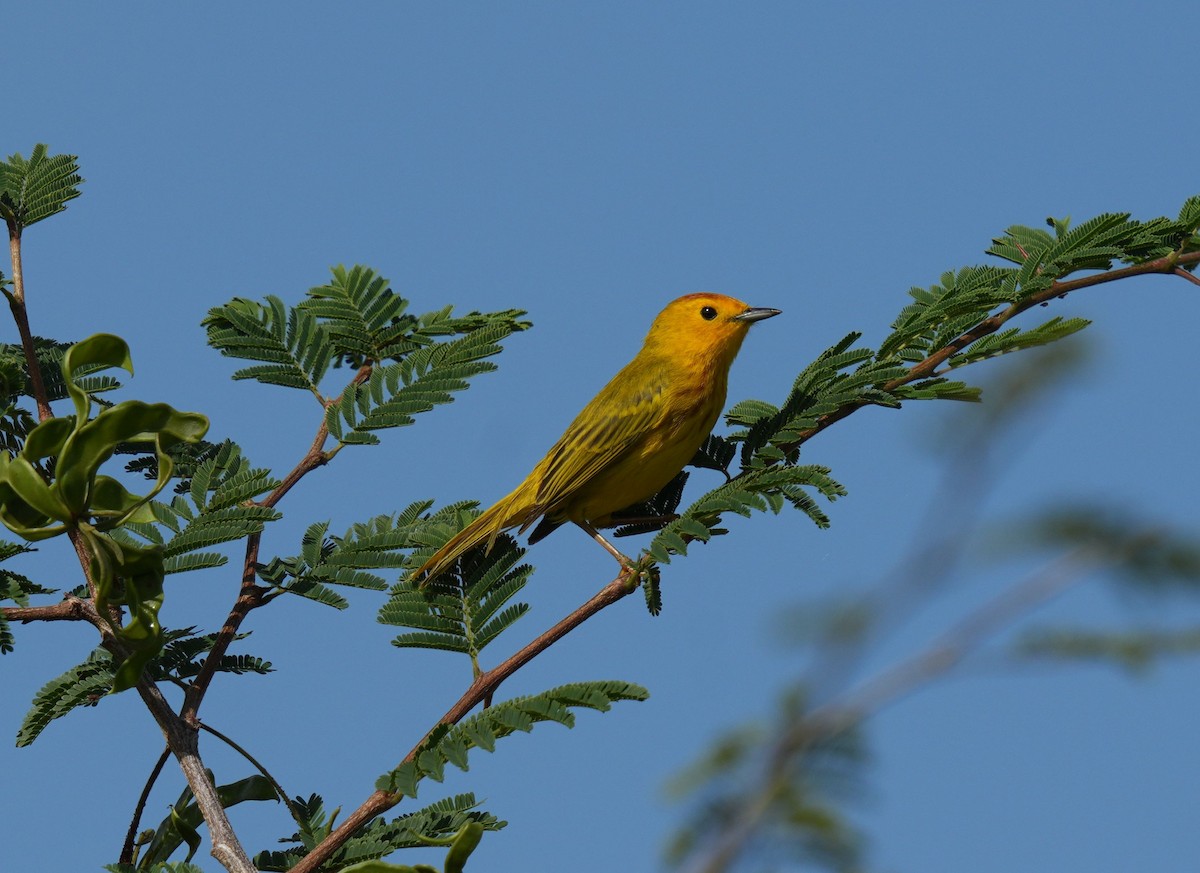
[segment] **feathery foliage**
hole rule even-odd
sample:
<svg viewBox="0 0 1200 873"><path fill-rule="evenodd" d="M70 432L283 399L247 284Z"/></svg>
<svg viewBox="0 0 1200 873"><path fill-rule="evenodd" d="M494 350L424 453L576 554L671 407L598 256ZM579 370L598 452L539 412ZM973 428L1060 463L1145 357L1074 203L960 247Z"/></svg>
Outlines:
<svg viewBox="0 0 1200 873"><path fill-rule="evenodd" d="M122 529L113 533L114 538L124 543L137 544L144 541L162 549L165 574L222 566L228 560L223 554L202 550L261 532L265 524L280 518L281 514L272 508L253 504L255 498L274 489L280 483L266 469L252 467L236 444L225 440L192 470L187 492L176 496L168 503L151 501L149 519L126 523Z"/></svg>
<svg viewBox="0 0 1200 873"><path fill-rule="evenodd" d="M325 406L320 386L330 366L351 365L359 374L339 392L340 399L331 405L327 420L331 434L343 444L375 444L379 440L368 431L411 424L415 415L452 400L451 393L466 389L469 378L496 368L480 360L500 352L500 340L529 326L518 309L453 317L449 307L421 315L407 314L409 302L393 292L387 281L368 267L334 267L331 283L310 289L306 300L290 308L279 298L268 294L263 304L240 297L210 310L205 320L209 344L227 356L260 362L235 372L233 377L309 390ZM462 335L459 339L436 343L436 338Z"/></svg>
<svg viewBox="0 0 1200 873"><path fill-rule="evenodd" d="M508 603L525 585L533 569L528 565L517 565L525 553L511 536L501 535L488 553L479 548L462 557L452 569L439 575L422 590L411 580L393 586L390 598L379 611L380 623L414 629L393 639L393 645L400 647L422 647L468 654L478 673L478 654L494 639L528 611L527 603ZM477 513L461 510L468 520Z"/></svg>
<svg viewBox="0 0 1200 873"><path fill-rule="evenodd" d="M612 703L623 700L646 700L649 695L643 687L620 681L594 681L570 684L529 696L511 699L494 705L452 726L441 725L430 734L414 757L378 779L376 785L381 790L416 798L419 781L427 777L441 782L447 762L465 771L468 767L468 753L471 747L493 752L497 740L518 731L529 732L537 722L554 721L569 728L574 726L573 708L588 708L603 712L611 708Z"/></svg>
<svg viewBox="0 0 1200 873"><path fill-rule="evenodd" d="M475 825L483 830L494 831L502 829L507 823L490 814L479 810L474 794L466 793L443 799L419 810L399 816L390 822L378 819L365 826L329 859L324 869L343 870L348 865L383 857L399 849L427 847L431 845L447 844L468 825ZM255 856L254 863L257 869L268 872L289 870L333 829L336 812L328 815L318 794L307 799L296 797L292 806L301 813L301 829L281 842L298 844L283 851L264 851Z"/></svg>
<svg viewBox="0 0 1200 873"><path fill-rule="evenodd" d="M95 706L109 692L117 672L117 665L111 653L98 647L85 660L44 685L37 693L18 733L17 746L25 746L33 742L51 722L82 706ZM212 648L216 639L216 634L194 635L194 627L163 632L164 643L160 651L144 664L145 675L153 681L168 681L181 685L199 672L204 657ZM251 655L223 655L216 669L220 672L242 675L248 673L264 674L272 671L271 663ZM249 634L240 634L235 639L243 639Z"/></svg>
<svg viewBox="0 0 1200 873"><path fill-rule="evenodd" d="M19 236L24 228L64 210L68 201L80 195L78 187L84 180L78 173L77 157L73 155L49 155L48 146L40 143L35 145L28 159L17 153L0 163L0 215L8 226L10 236Z"/></svg>
<svg viewBox="0 0 1200 873"><path fill-rule="evenodd" d="M403 568L410 559L404 552L420 543L419 532L429 523L421 516L432 502L424 501L411 504L395 516L382 515L354 525L341 537L328 536L329 522L311 524L303 536L301 554L285 558L274 558L259 567L260 578L271 584L275 593L291 593L340 609L348 605L344 598L327 586L338 585L375 590L386 590L387 581L370 570Z"/></svg>
<svg viewBox="0 0 1200 873"><path fill-rule="evenodd" d="M34 582L27 577L9 569L0 567L0 603L10 601L22 607L27 607L31 596L44 595L54 593L55 589L46 588ZM19 555L36 551L29 547L21 544L0 540L0 563ZM12 652L15 641L7 620L0 614L0 655Z"/></svg>
<svg viewBox="0 0 1200 873"><path fill-rule="evenodd" d="M16 745L20 747L29 745L35 740L52 720L59 718L80 706L94 706L111 689L116 671L112 654L97 647L84 662L69 669L45 684L35 695L31 710L27 713L17 734Z"/></svg>
<svg viewBox="0 0 1200 873"><path fill-rule="evenodd" d="M147 665L146 675L155 681L171 681L181 685L199 673L206 657L218 639L215 633L196 635L194 626L180 630L168 631L164 634L167 640L161 652ZM273 671L271 663L251 655L232 655L224 654L215 669L219 672L241 675L251 673L263 675ZM249 633L235 635L234 640L239 641L248 637Z"/></svg>
<svg viewBox="0 0 1200 873"><path fill-rule="evenodd" d="M415 415L432 410L437 405L452 402L454 393L469 388L469 379L480 374L495 371L496 365L483 359L501 352L500 340L513 332L512 322L501 322L478 328L462 338L418 348L397 363L373 369L364 382L352 385L343 393L339 402L330 406L326 418L330 434L342 444L376 444L380 441L371 431L414 424Z"/></svg>
<svg viewBox="0 0 1200 873"><path fill-rule="evenodd" d="M1164 658L1200 653L1200 628L1172 629L1152 629L1133 631L1103 631L1059 628L1031 631L1024 634L1017 644L1017 656L1026 659L1031 659L1109 663L1133 673L1142 673Z"/></svg>
<svg viewBox="0 0 1200 873"><path fill-rule="evenodd" d="M239 370L232 375L235 380L254 379L262 383L309 390L322 401L319 385L332 360L333 352L327 332L311 313L296 307L288 307L276 295L267 295L264 303L236 297L228 303L210 310L203 323L208 333L208 342L226 356L262 362Z"/></svg>

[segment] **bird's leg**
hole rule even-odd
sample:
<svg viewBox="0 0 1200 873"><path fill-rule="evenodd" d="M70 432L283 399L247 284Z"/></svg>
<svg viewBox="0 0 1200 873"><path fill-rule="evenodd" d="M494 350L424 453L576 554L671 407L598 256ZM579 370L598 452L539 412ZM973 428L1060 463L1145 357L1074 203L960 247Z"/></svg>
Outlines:
<svg viewBox="0 0 1200 873"><path fill-rule="evenodd" d="M576 524L618 561L622 568L620 576L625 579L625 583L630 591L642 584L643 575L649 571L657 572L647 555L636 561L625 555L603 537L596 528L587 522L577 521Z"/></svg>
<svg viewBox="0 0 1200 873"><path fill-rule="evenodd" d="M622 553L605 538L601 535L597 529L585 521L577 521L576 524L620 563L623 569L629 569L635 564L630 558Z"/></svg>

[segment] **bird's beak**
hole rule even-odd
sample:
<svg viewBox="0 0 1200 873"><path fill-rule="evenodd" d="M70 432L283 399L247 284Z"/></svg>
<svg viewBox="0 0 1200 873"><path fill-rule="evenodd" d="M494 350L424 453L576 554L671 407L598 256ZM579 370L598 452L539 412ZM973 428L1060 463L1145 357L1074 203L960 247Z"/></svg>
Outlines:
<svg viewBox="0 0 1200 873"><path fill-rule="evenodd" d="M781 313L781 310L772 308L751 307L739 314L731 318L736 321L751 323L773 317Z"/></svg>

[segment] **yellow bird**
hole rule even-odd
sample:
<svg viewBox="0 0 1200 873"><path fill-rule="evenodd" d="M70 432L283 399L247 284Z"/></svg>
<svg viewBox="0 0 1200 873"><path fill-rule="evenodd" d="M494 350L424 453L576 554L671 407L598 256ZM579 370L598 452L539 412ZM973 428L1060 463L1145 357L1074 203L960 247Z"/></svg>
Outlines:
<svg viewBox="0 0 1200 873"><path fill-rule="evenodd" d="M532 544L564 522L574 522L625 566L628 560L595 529L610 525L612 514L651 497L664 487L693 457L714 426L725 404L728 371L752 323L780 314L778 309L751 307L733 297L699 292L673 300L655 319L639 353L588 403L542 460L516 489L489 508L432 555L412 577L429 579L448 569L463 553L484 543L490 548L501 532L519 526L522 533L540 519L544 520L528 539Z"/></svg>

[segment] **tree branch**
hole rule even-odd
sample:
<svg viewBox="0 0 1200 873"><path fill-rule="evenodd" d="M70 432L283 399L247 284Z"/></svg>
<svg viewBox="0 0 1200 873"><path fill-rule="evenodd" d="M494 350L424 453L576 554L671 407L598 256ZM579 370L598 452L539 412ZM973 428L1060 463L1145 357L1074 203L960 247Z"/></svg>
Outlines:
<svg viewBox="0 0 1200 873"><path fill-rule="evenodd" d="M196 721L199 708L216 673L217 668L245 618L251 611L264 603L265 589L257 584L257 565L261 533L248 535L239 593L199 672L187 690L180 714L185 720L192 723ZM258 504L265 507L273 507L307 474L329 462L323 448L329 432L323 419L310 448L293 469L269 495Z"/></svg>
<svg viewBox="0 0 1200 873"><path fill-rule="evenodd" d="M909 369L906 374L884 384L881 390L892 391L906 384L935 375L937 369L951 357L983 337L996 332L1009 320L1030 309L1081 289L1140 275L1174 275L1184 266L1200 264L1200 251L1183 254L1174 254L1143 263L1069 280L1055 282L1047 289L986 318L974 327ZM859 409L872 404L866 401L855 401L821 417L815 426L801 433L792 447L799 446L834 423L847 417ZM1195 277L1188 274L1194 282Z"/></svg>
<svg viewBox="0 0 1200 873"><path fill-rule="evenodd" d="M9 621L17 621L25 623L35 621L86 621L98 627L100 626L100 619L91 601L69 595L62 601L53 605L32 607L0 607L0 614Z"/></svg>
<svg viewBox="0 0 1200 873"><path fill-rule="evenodd" d="M9 227L10 251L12 267L12 294L6 294L9 300L10 308L17 327L26 361L33 393L38 412L39 421L45 421L53 416L33 341L26 307L23 275L20 230L10 222Z"/></svg>
<svg viewBox="0 0 1200 873"><path fill-rule="evenodd" d="M150 793L171 753L170 746L164 748L151 771L136 804L120 855L119 862L123 864L133 864L134 847L142 815Z"/></svg>
<svg viewBox="0 0 1200 873"><path fill-rule="evenodd" d="M256 873L255 868L241 845L222 805L215 786L200 756L198 745L198 729L174 712L155 684L144 679L137 685L138 693L160 727L172 754L178 761L209 831L212 856L231 873Z"/></svg>
<svg viewBox="0 0 1200 873"><path fill-rule="evenodd" d="M589 600L517 652L491 670L481 673L464 693L400 763L405 763L415 758L425 740L438 726L457 724L476 706L490 697L507 678L568 633L596 614L638 589L624 570L619 576L606 585ZM376 790L339 826L292 868L291 873L313 873L361 827L399 803L405 795Z"/></svg>

